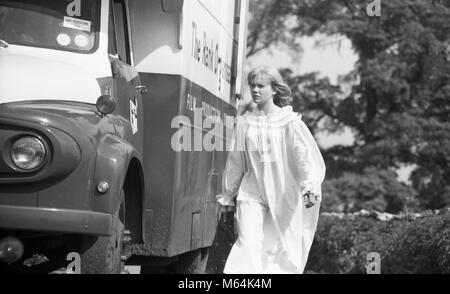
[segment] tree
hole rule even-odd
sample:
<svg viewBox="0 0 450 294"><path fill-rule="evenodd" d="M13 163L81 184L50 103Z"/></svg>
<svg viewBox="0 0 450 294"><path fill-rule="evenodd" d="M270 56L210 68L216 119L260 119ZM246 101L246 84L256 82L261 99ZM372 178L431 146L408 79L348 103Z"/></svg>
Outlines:
<svg viewBox="0 0 450 294"><path fill-rule="evenodd" d="M298 22L290 31L293 36L310 35L319 32L331 35L340 33L350 39L359 57L359 61L354 71L341 80L355 84L344 98L342 88L330 84L327 79L318 79L316 75L295 76L288 69L282 72L293 90L296 109L304 113L308 124L313 131L322 127L334 132L343 127L350 127L355 135L355 143L351 146L336 146L324 151L328 172L325 193L337 193L342 201L349 201L341 187L349 187L362 193L358 201L377 198L387 202L385 207L394 207L393 211L398 210L398 201L405 203L405 191L418 197L421 207L437 209L450 204L450 124L448 120L450 115L450 3L442 0L408 0L382 1L381 16L367 16L367 5L374 1L341 0L325 1L315 0L280 0L275 2L290 9L287 15L296 15ZM397 181L393 171L403 165L417 166L410 178L412 184L410 188ZM361 187L372 187L366 183L381 185L379 196L367 197ZM400 194L397 198L388 197L393 190ZM281 30L278 25L274 31ZM384 181L379 180L382 173ZM262 36L271 36L270 32ZM385 177L392 177L389 182Z"/></svg>
<svg viewBox="0 0 450 294"><path fill-rule="evenodd" d="M417 204L415 200L415 192L412 188L397 182L395 170L384 170L373 167L368 167L361 173L344 172L341 177L332 178L325 182L322 189L324 194L322 211L355 212L362 209L371 210L384 211L390 213L396 213L402 210L406 206L412 209L416 208Z"/></svg>
<svg viewBox="0 0 450 294"><path fill-rule="evenodd" d="M287 44L294 50L301 50L301 48L296 41L295 35L291 34L288 29L290 25L288 20L293 16L295 20L295 4L290 1L268 0L261 0L255 1L251 0L249 6L249 10L251 13L251 17L249 22L247 40L247 57L251 56L263 50L268 50L271 46L279 44Z"/></svg>

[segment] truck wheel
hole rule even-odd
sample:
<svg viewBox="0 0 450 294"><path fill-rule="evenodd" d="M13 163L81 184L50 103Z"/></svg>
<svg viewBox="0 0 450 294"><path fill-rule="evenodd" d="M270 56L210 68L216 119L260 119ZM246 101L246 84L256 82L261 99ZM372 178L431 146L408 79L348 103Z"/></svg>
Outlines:
<svg viewBox="0 0 450 294"><path fill-rule="evenodd" d="M124 248L123 241L125 225L125 208L124 193L122 189L119 204L113 217L111 236L104 236L94 237L87 239L83 242L83 247L88 247L88 249L81 254L81 274L120 274L124 267L121 258L124 253Z"/></svg>
<svg viewBox="0 0 450 294"><path fill-rule="evenodd" d="M210 250L210 246L205 248L201 248L194 251L183 254L179 257L178 261L172 265L172 270L177 274L204 274L206 269L207 264Z"/></svg>

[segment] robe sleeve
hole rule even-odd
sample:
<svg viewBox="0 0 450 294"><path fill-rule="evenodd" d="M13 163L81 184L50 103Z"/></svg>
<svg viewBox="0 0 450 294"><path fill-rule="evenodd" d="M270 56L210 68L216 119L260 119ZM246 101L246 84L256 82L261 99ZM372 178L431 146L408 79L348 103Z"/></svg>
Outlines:
<svg viewBox="0 0 450 294"><path fill-rule="evenodd" d="M307 190L321 196L321 185L324 179L326 170L323 158L315 140L305 123L300 118L293 123L292 139L296 163L300 177L299 180L300 191L302 196Z"/></svg>
<svg viewBox="0 0 450 294"><path fill-rule="evenodd" d="M238 117L228 150L228 155L222 179L222 193L216 196L217 201L222 205L227 206L234 206L233 198L237 195L241 182L245 172L245 135L244 137L245 129L244 119L242 117Z"/></svg>

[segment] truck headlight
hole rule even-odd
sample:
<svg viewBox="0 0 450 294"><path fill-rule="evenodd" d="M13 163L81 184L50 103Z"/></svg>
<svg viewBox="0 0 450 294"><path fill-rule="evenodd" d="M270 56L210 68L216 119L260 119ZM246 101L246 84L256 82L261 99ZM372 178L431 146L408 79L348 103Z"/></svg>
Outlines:
<svg viewBox="0 0 450 294"><path fill-rule="evenodd" d="M15 141L12 145L11 150L11 157L12 161L15 165L21 169L26 170L32 170L40 166L44 162L46 153L46 149L44 144L39 138L32 136L24 136Z"/></svg>

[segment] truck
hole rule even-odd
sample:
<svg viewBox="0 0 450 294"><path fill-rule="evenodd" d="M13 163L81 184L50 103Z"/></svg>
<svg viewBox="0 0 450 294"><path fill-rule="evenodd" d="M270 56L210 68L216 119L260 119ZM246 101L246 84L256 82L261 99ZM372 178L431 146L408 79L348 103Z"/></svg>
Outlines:
<svg viewBox="0 0 450 294"><path fill-rule="evenodd" d="M242 78L245 56L248 0L44 0L0 0L0 271L9 273L22 272L50 273L59 270L69 273L124 273L125 264L139 265L163 273L203 273L216 232L218 207L215 198L220 192L227 151L225 147L234 124L224 122L235 116L242 89Z"/></svg>

